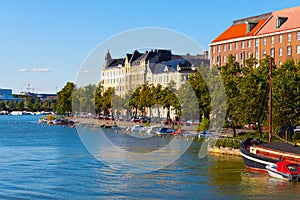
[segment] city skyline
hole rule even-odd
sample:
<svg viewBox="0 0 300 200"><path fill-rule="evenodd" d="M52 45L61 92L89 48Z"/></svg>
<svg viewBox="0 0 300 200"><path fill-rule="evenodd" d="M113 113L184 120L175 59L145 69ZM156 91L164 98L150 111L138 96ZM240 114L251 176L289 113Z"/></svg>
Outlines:
<svg viewBox="0 0 300 200"><path fill-rule="evenodd" d="M120 2L116 1L106 1L102 2L94 1L85 2L75 1L30 1L0 1L0 8L1 39L0 56L1 76L0 88L11 88L15 94L28 89L38 93L56 93L69 81L74 82L80 66L95 47L108 38L121 32L144 27L156 27L170 29L181 33L193 39L205 49L209 50L208 44L230 25L233 20L240 19L300 5L297 1L280 1L264 2L255 0L250 3L237 1L218 2L180 1L170 3L168 2L153 1L145 3L137 1ZM113 57L119 56L111 52ZM178 52L183 54L192 52ZM104 58L105 55L98 55Z"/></svg>

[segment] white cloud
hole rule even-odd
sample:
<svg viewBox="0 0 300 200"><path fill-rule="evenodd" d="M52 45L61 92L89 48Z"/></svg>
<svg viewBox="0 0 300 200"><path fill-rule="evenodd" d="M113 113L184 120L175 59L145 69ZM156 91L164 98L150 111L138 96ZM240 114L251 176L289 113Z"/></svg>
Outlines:
<svg viewBox="0 0 300 200"><path fill-rule="evenodd" d="M25 68L20 68L22 69L18 69L18 72L27 72L29 71Z"/></svg>
<svg viewBox="0 0 300 200"><path fill-rule="evenodd" d="M33 72L47 72L52 71L48 68L34 68L30 70Z"/></svg>

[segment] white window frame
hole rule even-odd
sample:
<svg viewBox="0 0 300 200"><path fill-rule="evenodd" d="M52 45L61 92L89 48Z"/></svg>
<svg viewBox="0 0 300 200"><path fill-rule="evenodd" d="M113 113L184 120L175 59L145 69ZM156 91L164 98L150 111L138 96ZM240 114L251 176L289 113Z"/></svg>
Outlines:
<svg viewBox="0 0 300 200"><path fill-rule="evenodd" d="M300 45L299 45L295 48L297 48L297 54L300 54Z"/></svg>
<svg viewBox="0 0 300 200"><path fill-rule="evenodd" d="M286 38L288 38L288 42L291 42L292 38L292 37L291 33L288 33L288 37Z"/></svg>
<svg viewBox="0 0 300 200"><path fill-rule="evenodd" d="M288 56L292 55L292 47L291 46L287 46L287 54Z"/></svg>
<svg viewBox="0 0 300 200"><path fill-rule="evenodd" d="M279 43L282 43L283 41L283 35L279 35Z"/></svg>
<svg viewBox="0 0 300 200"><path fill-rule="evenodd" d="M265 36L263 39L263 45L266 46L267 40L267 38Z"/></svg>
<svg viewBox="0 0 300 200"><path fill-rule="evenodd" d="M275 37L273 35L271 38L271 44L274 44L275 41Z"/></svg>
<svg viewBox="0 0 300 200"><path fill-rule="evenodd" d="M279 48L279 56L282 56L283 49L281 48Z"/></svg>

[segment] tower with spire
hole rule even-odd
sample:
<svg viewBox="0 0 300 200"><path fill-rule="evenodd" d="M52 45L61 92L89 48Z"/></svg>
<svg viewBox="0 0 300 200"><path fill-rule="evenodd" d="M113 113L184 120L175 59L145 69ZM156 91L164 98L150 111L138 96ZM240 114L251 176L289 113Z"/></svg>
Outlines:
<svg viewBox="0 0 300 200"><path fill-rule="evenodd" d="M105 70L110 64L111 64L112 60L109 50L109 48L105 57L105 60L103 66Z"/></svg>

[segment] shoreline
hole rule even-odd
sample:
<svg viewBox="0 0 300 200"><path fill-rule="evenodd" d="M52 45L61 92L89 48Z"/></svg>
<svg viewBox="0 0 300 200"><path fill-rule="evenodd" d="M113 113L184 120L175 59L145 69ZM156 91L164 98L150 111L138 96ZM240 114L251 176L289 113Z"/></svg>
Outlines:
<svg viewBox="0 0 300 200"><path fill-rule="evenodd" d="M101 126L104 125L111 126L115 126L132 127L135 125L144 125L140 123L135 123L124 121L123 121L101 120L92 118L82 118L72 117L68 117L68 119L72 120L76 123L84 124L97 125ZM241 156L240 151L239 149L235 149L226 147L225 148L221 147L220 148L216 147L209 147L208 149L208 153L210 154L223 155L238 156L240 157ZM182 125L181 128L182 130L189 131L194 131L196 130L196 126L190 125L192 126ZM164 125L157 123L152 123L148 126L161 125L167 127L171 127L171 125Z"/></svg>

